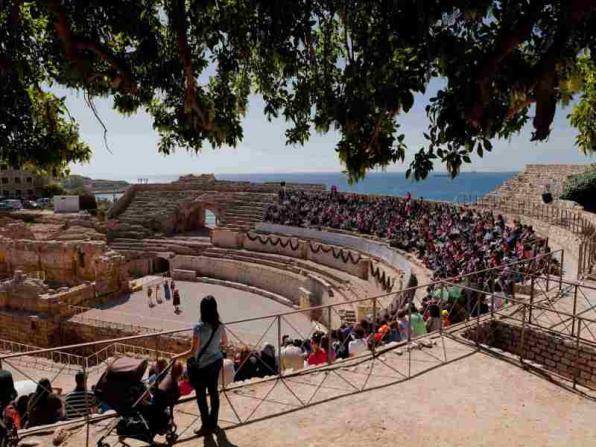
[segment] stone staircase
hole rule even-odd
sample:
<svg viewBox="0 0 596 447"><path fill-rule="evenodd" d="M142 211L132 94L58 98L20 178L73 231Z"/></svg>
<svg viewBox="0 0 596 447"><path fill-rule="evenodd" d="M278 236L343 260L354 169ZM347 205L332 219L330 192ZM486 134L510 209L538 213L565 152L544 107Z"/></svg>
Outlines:
<svg viewBox="0 0 596 447"><path fill-rule="evenodd" d="M480 202L489 200L492 198L508 200L516 202L526 202L538 204L542 203L541 195L544 191L545 185L549 185L554 198L558 198L561 193L565 182L569 176L579 174L590 168L590 165L565 165L561 164L551 165L543 165L534 164L526 166L525 170L512 177L482 199Z"/></svg>
<svg viewBox="0 0 596 447"><path fill-rule="evenodd" d="M157 191L149 190L145 191L141 190L137 192L125 210L117 216L114 228L108 230L108 238L113 239L143 239L157 235L171 233L178 225L177 220L195 204L204 201L206 209L218 208L218 226L245 231L251 229L255 223L261 221L268 206L277 199L277 195L270 193L241 192L201 191L179 191L171 190Z"/></svg>
<svg viewBox="0 0 596 447"><path fill-rule="evenodd" d="M231 229L246 231L253 228L254 224L262 221L265 213L268 207L277 200L277 196L273 194L241 193L235 193L233 198L226 205L224 209L221 221L221 226L227 227Z"/></svg>

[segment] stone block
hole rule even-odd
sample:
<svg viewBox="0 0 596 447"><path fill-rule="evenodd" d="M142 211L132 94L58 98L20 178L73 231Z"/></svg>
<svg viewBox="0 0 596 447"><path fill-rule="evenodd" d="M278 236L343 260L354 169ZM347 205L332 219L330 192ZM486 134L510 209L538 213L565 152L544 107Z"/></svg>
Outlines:
<svg viewBox="0 0 596 447"><path fill-rule="evenodd" d="M187 281L196 281L197 273L197 272L193 270L177 269L173 269L172 272L172 278L176 280Z"/></svg>

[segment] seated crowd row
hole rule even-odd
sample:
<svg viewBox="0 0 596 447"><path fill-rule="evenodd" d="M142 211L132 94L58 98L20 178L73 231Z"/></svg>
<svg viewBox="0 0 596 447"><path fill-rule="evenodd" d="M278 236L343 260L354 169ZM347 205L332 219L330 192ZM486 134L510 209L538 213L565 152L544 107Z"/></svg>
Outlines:
<svg viewBox="0 0 596 447"><path fill-rule="evenodd" d="M491 212L453 204L423 200L413 200L409 194L406 198L369 196L361 194L339 193L335 189L331 192L316 192L294 191L281 193L279 202L270 206L266 211L265 220L272 223L302 227L331 228L361 233L387 239L393 246L416 254L433 273L435 279L450 278L531 258L549 251L546 242L537 236L533 228L514 220L512 225L506 224L504 217Z"/></svg>

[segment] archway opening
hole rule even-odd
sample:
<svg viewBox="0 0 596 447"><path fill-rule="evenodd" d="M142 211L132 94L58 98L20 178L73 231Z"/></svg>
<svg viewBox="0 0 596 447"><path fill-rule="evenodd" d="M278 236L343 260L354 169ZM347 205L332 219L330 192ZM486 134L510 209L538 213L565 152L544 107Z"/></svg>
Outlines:
<svg viewBox="0 0 596 447"><path fill-rule="evenodd" d="M218 225L218 218L215 212L208 208L205 208L205 212L204 225L207 228L216 228Z"/></svg>
<svg viewBox="0 0 596 447"><path fill-rule="evenodd" d="M168 259L161 257L156 257L153 261L153 273L163 273L168 272L170 268L170 264Z"/></svg>

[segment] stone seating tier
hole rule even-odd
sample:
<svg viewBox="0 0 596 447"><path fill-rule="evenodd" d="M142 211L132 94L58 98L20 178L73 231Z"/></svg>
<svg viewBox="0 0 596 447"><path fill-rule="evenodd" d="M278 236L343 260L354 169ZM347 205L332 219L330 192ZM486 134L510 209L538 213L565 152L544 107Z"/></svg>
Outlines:
<svg viewBox="0 0 596 447"><path fill-rule="evenodd" d="M198 237L185 239L171 238L166 239L154 238L137 239L133 238L117 238L110 243L110 247L118 251L137 252L147 253L150 252L156 253L169 252L184 255L201 255L205 249L212 247L209 238L202 238Z"/></svg>
<svg viewBox="0 0 596 447"><path fill-rule="evenodd" d="M524 171L521 172L509 179L487 196L492 197L520 202L529 202L538 204L542 203L541 195L544 190L546 184L550 185L551 192L556 199L561 194L565 181L569 176L579 174L590 168L593 165L539 165L527 165Z"/></svg>
<svg viewBox="0 0 596 447"><path fill-rule="evenodd" d="M298 273L302 270L315 273L321 275L330 280L341 285L350 282L344 277L340 276L332 269L310 262L306 262L293 258L288 257L281 255L271 254L241 250L225 249L213 247L206 250L202 255L217 257L227 257L238 260L243 260L247 262L254 262L272 266L282 269L286 269Z"/></svg>
<svg viewBox="0 0 596 447"><path fill-rule="evenodd" d="M213 209L218 219L218 225L231 228L248 230L257 222L261 221L267 207L276 199L277 195L269 193L237 192L205 191L182 190L178 191L141 190L136 192L128 207L118 216L116 228L109 231L110 238L145 238L156 233L168 233L177 226L180 219L188 219L187 213L195 206L203 204L206 209Z"/></svg>
<svg viewBox="0 0 596 447"><path fill-rule="evenodd" d="M313 262L299 260L286 256L266 253L252 252L244 250L223 249L214 247L206 250L202 253L202 256L218 259L227 259L243 263L261 265L284 272L303 275L313 274L330 284L331 287L336 290L347 300L354 300L363 298L365 296L371 296L380 291L370 292L365 285L363 280L359 280L352 276ZM280 278L283 278L283 273L280 272Z"/></svg>

